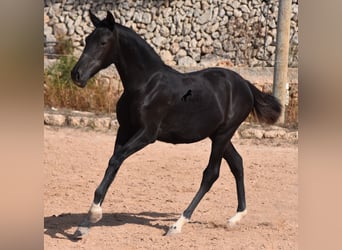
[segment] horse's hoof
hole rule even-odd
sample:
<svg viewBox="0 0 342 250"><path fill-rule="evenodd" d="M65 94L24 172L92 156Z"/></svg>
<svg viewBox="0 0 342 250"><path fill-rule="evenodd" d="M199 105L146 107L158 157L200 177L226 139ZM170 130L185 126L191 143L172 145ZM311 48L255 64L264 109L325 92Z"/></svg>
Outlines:
<svg viewBox="0 0 342 250"><path fill-rule="evenodd" d="M247 209L243 210L245 211L239 212L238 212L232 217L228 220L228 226L232 227L239 223L243 217L247 215Z"/></svg>
<svg viewBox="0 0 342 250"><path fill-rule="evenodd" d="M185 223L189 222L190 219L187 218L183 215L182 214L175 224L172 225L169 229L166 235L169 236L181 233L182 228Z"/></svg>
<svg viewBox="0 0 342 250"><path fill-rule="evenodd" d="M89 213L89 220L91 223L95 223L99 221L100 219L101 221L102 215L102 210L101 206L93 203L90 208Z"/></svg>
<svg viewBox="0 0 342 250"><path fill-rule="evenodd" d="M73 238L77 240L82 239L84 235L86 235L89 231L89 227L83 226L79 226L73 235Z"/></svg>
<svg viewBox="0 0 342 250"><path fill-rule="evenodd" d="M170 236L175 235L181 233L181 229L176 226L171 226L168 231L166 235L166 236Z"/></svg>

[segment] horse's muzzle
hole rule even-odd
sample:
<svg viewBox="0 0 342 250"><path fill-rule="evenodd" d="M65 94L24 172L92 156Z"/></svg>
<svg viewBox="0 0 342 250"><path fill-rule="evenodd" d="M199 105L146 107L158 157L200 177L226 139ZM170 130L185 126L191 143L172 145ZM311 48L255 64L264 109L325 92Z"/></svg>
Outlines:
<svg viewBox="0 0 342 250"><path fill-rule="evenodd" d="M71 72L71 78L75 85L77 85L79 87L84 88L86 84L86 81L82 80L81 77L81 76L77 68L73 68Z"/></svg>

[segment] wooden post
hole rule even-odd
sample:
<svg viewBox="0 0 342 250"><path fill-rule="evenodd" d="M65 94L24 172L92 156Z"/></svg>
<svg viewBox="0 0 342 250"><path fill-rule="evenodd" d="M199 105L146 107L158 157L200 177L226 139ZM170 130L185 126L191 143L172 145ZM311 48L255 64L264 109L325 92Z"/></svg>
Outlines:
<svg viewBox="0 0 342 250"><path fill-rule="evenodd" d="M290 26L291 16L291 8L292 0L279 0L278 22L277 29L277 39L275 61L274 77L273 86L273 95L279 99L282 105L282 112L278 121L278 124L285 124L285 105L287 92L286 90L288 67L289 45Z"/></svg>

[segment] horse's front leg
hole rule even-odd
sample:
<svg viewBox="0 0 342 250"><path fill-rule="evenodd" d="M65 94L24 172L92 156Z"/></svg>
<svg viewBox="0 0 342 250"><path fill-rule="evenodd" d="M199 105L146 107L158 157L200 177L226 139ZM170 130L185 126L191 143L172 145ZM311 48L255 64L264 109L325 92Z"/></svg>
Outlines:
<svg viewBox="0 0 342 250"><path fill-rule="evenodd" d="M115 147L114 153L110 159L104 176L100 184L96 190L94 195L94 199L92 203L87 216L79 226L74 235L74 237L79 238L86 234L90 228L91 224L98 222L102 217L102 210L101 206L109 187L113 181L121 165L125 159L134 153L138 151L149 144L155 141L155 138L145 129L141 129L128 139L127 139L127 135L123 134L122 130L119 129L116 142ZM127 143L123 143L126 139Z"/></svg>

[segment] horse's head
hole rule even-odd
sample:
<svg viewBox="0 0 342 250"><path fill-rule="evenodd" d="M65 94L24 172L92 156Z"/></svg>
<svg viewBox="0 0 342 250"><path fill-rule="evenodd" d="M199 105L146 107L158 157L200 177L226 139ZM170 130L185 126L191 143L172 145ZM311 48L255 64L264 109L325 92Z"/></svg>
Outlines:
<svg viewBox="0 0 342 250"><path fill-rule="evenodd" d="M108 11L105 19L99 20L90 10L89 12L91 20L96 29L85 39L86 43L85 47L82 54L77 63L74 67L71 72L71 77L74 83L78 86L82 88L86 86L88 80L98 72L102 69L106 68L113 62L114 58L114 53L116 36L114 31L115 29L115 23L113 15Z"/></svg>

